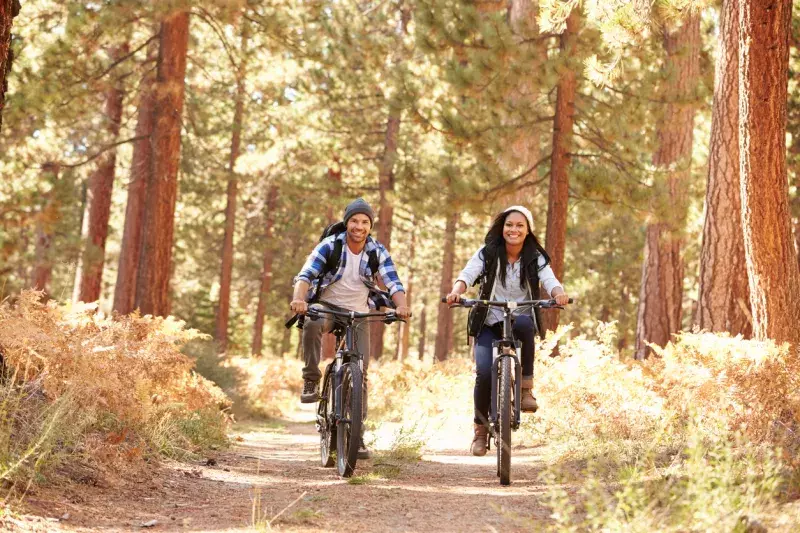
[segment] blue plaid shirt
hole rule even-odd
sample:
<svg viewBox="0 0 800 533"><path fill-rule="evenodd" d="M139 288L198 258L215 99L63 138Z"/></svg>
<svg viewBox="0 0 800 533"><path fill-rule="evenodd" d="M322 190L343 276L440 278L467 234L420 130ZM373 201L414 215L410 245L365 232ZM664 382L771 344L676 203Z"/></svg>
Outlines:
<svg viewBox="0 0 800 533"><path fill-rule="evenodd" d="M394 307L390 297L398 292L405 292L397 274L395 266L388 252L382 244L368 236L359 267L359 276L366 286L370 288L371 295L369 303L371 308L382 307ZM309 255L299 274L295 278L295 283L300 280L308 282L311 286L307 296L307 300L311 298L319 288L320 294L330 285L340 280L345 270L347 258L346 247L346 232L330 236L320 242ZM342 252L337 271L327 273L321 281L319 277L325 266L327 258L333 251L335 239L343 241ZM373 250L377 250L378 264L378 274L388 290L388 296L378 289L369 266L369 253Z"/></svg>

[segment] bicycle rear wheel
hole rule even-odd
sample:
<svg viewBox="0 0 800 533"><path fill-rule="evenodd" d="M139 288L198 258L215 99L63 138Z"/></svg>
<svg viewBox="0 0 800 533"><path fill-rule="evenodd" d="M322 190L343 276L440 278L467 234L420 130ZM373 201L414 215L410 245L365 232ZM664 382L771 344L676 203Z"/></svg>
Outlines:
<svg viewBox="0 0 800 533"><path fill-rule="evenodd" d="M498 412L499 440L497 444L498 470L501 485L510 485L511 442L512 390L511 384L512 362L511 357L502 357L500 365L499 387L498 394Z"/></svg>
<svg viewBox="0 0 800 533"><path fill-rule="evenodd" d="M354 471L357 459L358 448L360 443L362 420L362 391L363 383L361 370L357 363L348 363L343 368L343 375L339 393L342 408L341 419L337 428L337 466L339 474L343 477L350 477Z"/></svg>
<svg viewBox="0 0 800 533"><path fill-rule="evenodd" d="M334 390L334 379L335 373L332 368L331 371L326 371L326 376L318 409L318 418L320 421L320 455L322 466L328 468L334 466L335 462L334 453L337 441L336 434L336 426L334 414L335 401Z"/></svg>

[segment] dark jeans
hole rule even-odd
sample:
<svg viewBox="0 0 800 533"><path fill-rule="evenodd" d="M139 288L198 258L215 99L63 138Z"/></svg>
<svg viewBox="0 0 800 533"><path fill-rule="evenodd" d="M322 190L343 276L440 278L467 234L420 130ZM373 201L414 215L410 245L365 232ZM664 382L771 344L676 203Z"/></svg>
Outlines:
<svg viewBox="0 0 800 533"><path fill-rule="evenodd" d="M502 339L502 322L491 326L484 325L479 334L475 340L474 353L476 368L476 381L474 390L475 424L487 424L491 395L492 359L492 342ZM521 355L522 377L532 379L533 375L534 351L534 322L528 314L515 317L512 329L515 339L522 342Z"/></svg>

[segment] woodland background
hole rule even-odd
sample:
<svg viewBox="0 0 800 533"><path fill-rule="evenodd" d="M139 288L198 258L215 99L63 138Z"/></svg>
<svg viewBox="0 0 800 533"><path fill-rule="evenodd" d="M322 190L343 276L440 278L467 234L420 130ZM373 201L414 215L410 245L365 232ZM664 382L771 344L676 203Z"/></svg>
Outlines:
<svg viewBox="0 0 800 533"><path fill-rule="evenodd" d="M56 300L97 301L104 312L173 315L215 338L220 352L297 354L298 336L284 328L293 278L322 230L357 195L366 198L379 213L373 234L391 250L415 313L407 328L373 335L373 357L443 359L468 352L463 318L438 303L458 271L481 242L493 214L514 202L529 205L558 277L578 302L559 318L573 325L572 335L592 332L597 321L618 321L617 348L625 355L645 357L650 342L663 346L675 332L698 328L797 343L800 339L800 98L796 74L800 64L800 8L789 1L768 2L667 0L656 2L401 0L349 1L324 0L102 1L0 0L0 73L4 74L0 142L0 283L5 298L33 286Z"/></svg>

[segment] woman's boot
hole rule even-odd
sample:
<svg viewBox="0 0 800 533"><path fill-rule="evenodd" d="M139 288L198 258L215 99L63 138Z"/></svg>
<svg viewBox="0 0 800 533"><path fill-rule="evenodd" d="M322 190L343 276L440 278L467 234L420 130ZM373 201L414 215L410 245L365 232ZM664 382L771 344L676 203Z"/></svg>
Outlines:
<svg viewBox="0 0 800 533"><path fill-rule="evenodd" d="M529 378L523 378L521 382L521 394L522 398L521 405L521 411L534 413L538 410L538 405L532 391L533 389L533 377Z"/></svg>
<svg viewBox="0 0 800 533"><path fill-rule="evenodd" d="M488 428L482 424L474 424L474 436L471 447L471 453L476 456L484 456L487 452Z"/></svg>

